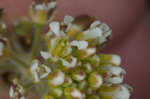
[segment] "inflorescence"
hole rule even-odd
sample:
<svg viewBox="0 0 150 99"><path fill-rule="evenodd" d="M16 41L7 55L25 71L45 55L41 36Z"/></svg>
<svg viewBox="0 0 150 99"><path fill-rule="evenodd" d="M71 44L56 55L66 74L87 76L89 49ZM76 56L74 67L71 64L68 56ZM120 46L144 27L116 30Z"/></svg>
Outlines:
<svg viewBox="0 0 150 99"><path fill-rule="evenodd" d="M29 17L25 17L18 21L14 22L13 28L15 32L17 37L17 41L13 41L9 40L10 38L6 35L6 26L1 17L0 20L0 59L8 58L16 62L17 66L23 67L20 74L25 76L19 76L18 79L13 79L10 90L10 99L26 99L27 95L27 90L34 86L35 92L38 92L38 96L43 99L129 99L132 88L128 85L123 83L124 76L127 72L122 68L120 67L121 63L121 57L115 54L107 54L101 53L99 48L103 48L104 46L111 37L112 30L105 23L101 22L95 17L87 16L88 15L80 16L75 18L69 15L65 16L63 22L52 21L55 15L56 1L43 0L35 0L29 9ZM42 34L43 28L47 23L49 26L49 30ZM0 10L0 17L2 16L2 10ZM44 87L44 90L39 88ZM17 57L13 56L17 54Z"/></svg>

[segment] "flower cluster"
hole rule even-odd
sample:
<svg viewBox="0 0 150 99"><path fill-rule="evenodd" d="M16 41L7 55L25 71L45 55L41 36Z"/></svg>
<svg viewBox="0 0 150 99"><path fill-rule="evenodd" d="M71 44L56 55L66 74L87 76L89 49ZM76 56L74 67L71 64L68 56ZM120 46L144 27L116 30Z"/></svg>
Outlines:
<svg viewBox="0 0 150 99"><path fill-rule="evenodd" d="M12 86L11 86L9 94L10 94L10 98L13 99L25 99L24 92L25 94L24 89L19 83L17 79L14 79L13 82Z"/></svg>
<svg viewBox="0 0 150 99"><path fill-rule="evenodd" d="M111 29L105 24L99 21L94 17L84 16L80 16L76 18L69 16L65 16L64 22L60 22L56 21L49 23L49 30L47 34L45 34L45 40L47 44L47 51L41 51L41 55L44 60L41 64L35 59L30 69L34 82L38 83L44 79L46 79L49 87L49 90L43 98L46 99L129 99L130 95L130 88L127 84L123 84L123 77L126 73L125 70L120 67L121 61L120 56L113 54L98 54L97 46L102 46L108 39L111 35Z"/></svg>
<svg viewBox="0 0 150 99"><path fill-rule="evenodd" d="M34 92L39 94L35 94L43 99L129 99L132 89L128 84L124 84L124 76L127 72L122 68L120 67L121 63L121 57L115 54L106 54L101 52L100 48L103 48L104 46L111 37L112 30L104 23L99 21L96 17L92 17L87 15L79 16L75 18L71 16L65 16L63 22L52 21L55 16L56 8L56 0L34 0L32 4L29 9L29 16L24 17L17 21L13 25L13 33L7 33L6 29L6 25L2 19L3 13L3 9L0 9L0 64L4 67L14 66L18 68L13 70L16 71L18 79L14 79L10 89L10 99L26 99L26 89L30 89L34 94ZM45 25L49 24L49 29L46 33L42 33ZM4 57L9 58L3 61Z"/></svg>

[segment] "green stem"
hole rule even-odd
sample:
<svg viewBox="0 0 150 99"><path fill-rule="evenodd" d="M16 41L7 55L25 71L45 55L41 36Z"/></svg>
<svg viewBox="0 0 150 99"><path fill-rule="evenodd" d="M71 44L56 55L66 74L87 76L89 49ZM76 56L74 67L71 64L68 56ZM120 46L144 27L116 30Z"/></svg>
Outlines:
<svg viewBox="0 0 150 99"><path fill-rule="evenodd" d="M26 68L30 67L23 61L16 56L12 54L8 57L12 60L12 61L16 63L25 68Z"/></svg>
<svg viewBox="0 0 150 99"><path fill-rule="evenodd" d="M31 60L37 57L39 51L39 47L41 39L41 36L42 32L41 34L43 26L44 25L36 24L35 28L36 28L34 35L34 40L32 49L32 53Z"/></svg>

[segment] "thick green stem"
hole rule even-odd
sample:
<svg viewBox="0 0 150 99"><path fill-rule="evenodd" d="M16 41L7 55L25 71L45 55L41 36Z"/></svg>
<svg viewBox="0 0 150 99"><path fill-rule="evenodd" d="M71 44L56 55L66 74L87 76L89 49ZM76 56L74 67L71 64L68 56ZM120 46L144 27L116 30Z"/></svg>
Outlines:
<svg viewBox="0 0 150 99"><path fill-rule="evenodd" d="M40 44L42 31L43 25L38 24L37 23L35 27L36 29L34 35L34 40L32 49L32 53L31 60L37 57L39 50L39 46Z"/></svg>

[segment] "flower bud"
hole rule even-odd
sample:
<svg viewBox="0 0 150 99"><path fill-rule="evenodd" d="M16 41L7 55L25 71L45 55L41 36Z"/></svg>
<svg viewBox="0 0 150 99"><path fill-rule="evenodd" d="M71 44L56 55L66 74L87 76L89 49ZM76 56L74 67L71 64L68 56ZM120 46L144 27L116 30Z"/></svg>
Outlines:
<svg viewBox="0 0 150 99"><path fill-rule="evenodd" d="M52 72L51 72L48 77L48 82L50 86L54 86L55 87L59 86L63 84L65 80L65 74L60 70L56 70Z"/></svg>
<svg viewBox="0 0 150 99"><path fill-rule="evenodd" d="M79 85L78 84L79 89L85 91L85 93L88 87L88 83L85 79L84 81L81 81Z"/></svg>
<svg viewBox="0 0 150 99"><path fill-rule="evenodd" d="M92 89L96 89L100 88L100 87L103 83L103 79L101 75L100 74L96 72L92 72L92 74L91 72L88 78L88 82L90 86Z"/></svg>
<svg viewBox="0 0 150 99"><path fill-rule="evenodd" d="M89 58L89 60L91 65L95 67L96 67L100 66L100 57L97 55L95 55Z"/></svg>
<svg viewBox="0 0 150 99"><path fill-rule="evenodd" d="M99 93L101 98L104 99L130 99L130 93L127 87L123 85L110 85L112 86L108 85L103 85L101 88Z"/></svg>
<svg viewBox="0 0 150 99"><path fill-rule="evenodd" d="M120 67L114 66L105 66L101 68L101 71L104 78L104 80L106 83L115 84L119 84L123 82L123 77L126 73L125 70Z"/></svg>
<svg viewBox="0 0 150 99"><path fill-rule="evenodd" d="M71 77L67 76L66 75L65 80L62 86L65 87L71 86L72 83L73 85L73 81Z"/></svg>
<svg viewBox="0 0 150 99"><path fill-rule="evenodd" d="M69 57L66 59L61 59L63 58L60 59L62 63L62 64L66 70L67 69L74 68L77 64L77 58L76 58L72 56L70 57Z"/></svg>
<svg viewBox="0 0 150 99"><path fill-rule="evenodd" d="M80 59L83 59L88 58L95 54L96 52L96 48L92 47L90 47L84 50L73 50L73 55Z"/></svg>
<svg viewBox="0 0 150 99"><path fill-rule="evenodd" d="M50 93L53 97L58 98L59 98L63 95L63 91L62 88L56 87L51 87L50 89Z"/></svg>
<svg viewBox="0 0 150 99"><path fill-rule="evenodd" d="M40 2L37 0L34 1L36 2L33 2L30 8L30 16L33 22L37 24L46 24L48 20L52 20L50 19L54 17L53 15L55 11L56 7L56 1L49 2L41 1Z"/></svg>
<svg viewBox="0 0 150 99"><path fill-rule="evenodd" d="M79 69L75 69L77 70L73 71L72 75L72 79L76 80L77 81L83 81L85 79L86 75L86 74L83 70Z"/></svg>
<svg viewBox="0 0 150 99"><path fill-rule="evenodd" d="M83 97L84 95L81 91L76 88L72 88L74 87L70 88L72 87L68 88L65 88L64 90L65 98L68 99L85 99Z"/></svg>
<svg viewBox="0 0 150 99"><path fill-rule="evenodd" d="M113 55L101 54L100 55L101 65L106 65L111 64L117 66L119 66L121 64L121 60L120 56L116 55L111 54Z"/></svg>
<svg viewBox="0 0 150 99"><path fill-rule="evenodd" d="M89 63L87 63L83 65L83 68L86 73L88 73L92 72L93 68L91 64Z"/></svg>
<svg viewBox="0 0 150 99"><path fill-rule="evenodd" d="M44 99L54 99L54 97L50 95L46 94L43 98Z"/></svg>

